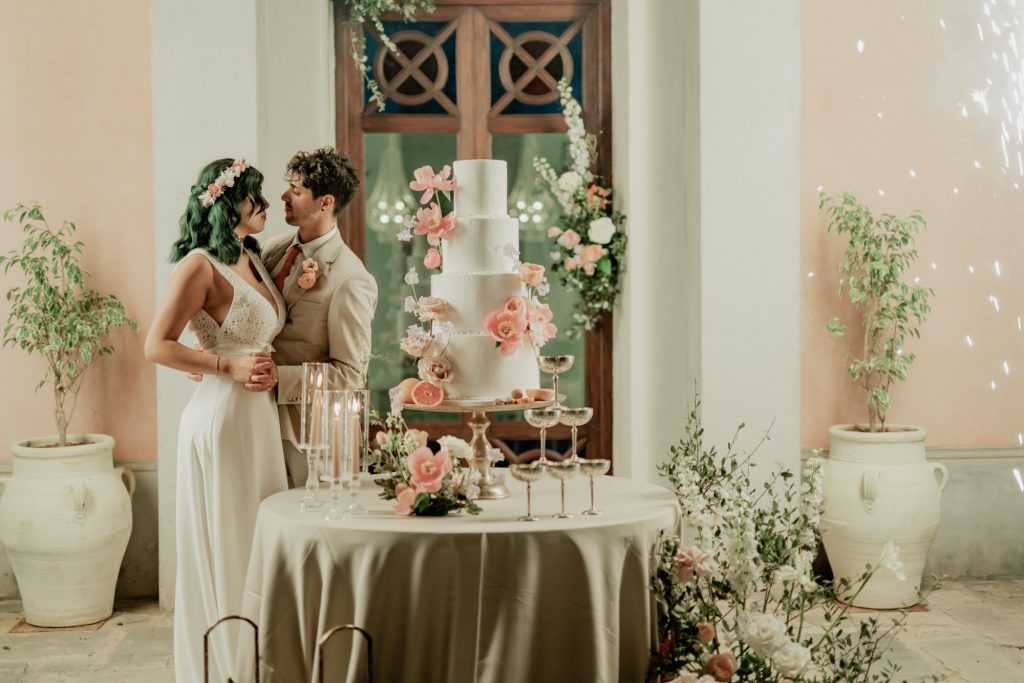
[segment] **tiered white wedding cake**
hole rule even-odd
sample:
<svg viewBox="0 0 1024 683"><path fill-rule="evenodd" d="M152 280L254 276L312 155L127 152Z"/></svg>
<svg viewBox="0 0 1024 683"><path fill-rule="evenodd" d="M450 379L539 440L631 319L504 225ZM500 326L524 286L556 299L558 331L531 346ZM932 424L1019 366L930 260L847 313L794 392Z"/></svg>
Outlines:
<svg viewBox="0 0 1024 683"><path fill-rule="evenodd" d="M446 300L450 306L444 317L454 326L445 354L451 362L453 379L447 389L446 398L454 400L504 398L513 390L539 387L539 374L534 347L528 337L513 355L504 355L497 350L495 340L485 329L485 321L492 312L502 309L511 297L526 297L526 289L509 252L519 253L519 221L507 215L507 163L501 160L460 160L453 163L457 187L454 192L455 230L442 243L443 260L442 273L431 276L431 296Z"/></svg>

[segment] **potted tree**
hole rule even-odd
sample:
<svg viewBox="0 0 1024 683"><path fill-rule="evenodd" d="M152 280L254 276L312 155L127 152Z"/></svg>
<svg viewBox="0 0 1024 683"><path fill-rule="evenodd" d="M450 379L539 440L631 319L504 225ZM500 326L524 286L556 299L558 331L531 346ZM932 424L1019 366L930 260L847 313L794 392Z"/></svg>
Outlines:
<svg viewBox="0 0 1024 683"><path fill-rule="evenodd" d="M6 298L11 307L3 335L3 346L15 346L45 359L46 373L35 389L50 385L53 393L56 435L22 440L12 443L13 475L6 479L0 503L0 539L7 549L23 601L26 621L36 626L70 626L97 622L111 616L116 579L132 527L130 497L135 488L132 472L112 465L113 438L103 434L68 435L68 427L85 373L95 359L114 352L108 338L113 327L138 328L117 298L88 289L84 283L88 274L78 263L84 244L71 241L76 225L65 220L59 228L51 228L38 205L19 205L4 214L5 221L21 224L23 235L22 249L0 257L5 274L13 268L20 269L27 282L7 289Z"/></svg>
<svg viewBox="0 0 1024 683"><path fill-rule="evenodd" d="M889 214L875 215L848 192L836 197L821 196L819 207L828 215L828 230L848 239L840 267L840 297L845 292L857 314L855 334L850 334L853 346L844 350L848 374L864 391L868 422L830 426L830 449L823 482L823 543L836 579L856 580L868 565L875 563L890 540L901 551L905 577L884 571L876 573L854 600L854 605L875 608L899 608L917 604L925 562L938 525L940 497L949 477L944 465L926 462L924 428L889 423L890 391L896 382L904 380L916 355L903 350L905 340L919 337L920 328L931 309L932 289L904 281L905 274L919 256L913 242L926 223L918 211L903 219ZM834 317L826 326L834 337L846 337L849 327Z"/></svg>

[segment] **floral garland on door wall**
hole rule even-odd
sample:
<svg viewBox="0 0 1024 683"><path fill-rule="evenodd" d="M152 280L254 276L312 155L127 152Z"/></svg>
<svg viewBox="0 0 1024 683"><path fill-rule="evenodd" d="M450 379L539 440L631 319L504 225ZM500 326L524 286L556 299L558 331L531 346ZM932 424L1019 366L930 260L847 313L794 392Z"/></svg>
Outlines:
<svg viewBox="0 0 1024 683"><path fill-rule="evenodd" d="M563 284L578 293L578 302L573 317L573 327L567 331L567 336L577 338L596 327L602 316L612 310L620 293L628 236L621 230L626 216L614 208L611 188L591 171L597 160L596 137L585 130L580 104L572 97L572 88L562 79L558 87L568 132L571 166L559 174L545 158L534 158L534 166L563 210L565 227L549 226L548 236L554 240L554 250L549 253L553 262L552 271L558 274Z"/></svg>

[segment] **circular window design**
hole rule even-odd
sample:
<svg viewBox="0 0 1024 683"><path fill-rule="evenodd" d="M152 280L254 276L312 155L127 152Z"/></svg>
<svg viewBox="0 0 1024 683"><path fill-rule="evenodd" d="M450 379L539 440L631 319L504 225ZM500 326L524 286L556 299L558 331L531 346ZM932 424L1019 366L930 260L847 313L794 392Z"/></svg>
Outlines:
<svg viewBox="0 0 1024 683"><path fill-rule="evenodd" d="M391 37L401 55L396 56L382 44L377 51L374 62L375 77L386 97L402 105L410 106L424 104L437 96L446 84L449 73L449 66L446 54L435 38L418 31L409 30L396 33Z"/></svg>
<svg viewBox="0 0 1024 683"><path fill-rule="evenodd" d="M517 100L528 105L545 105L558 99L557 82L563 78L571 81L574 67L572 57L568 49L563 45L559 45L557 37L541 31L528 31L515 37L511 45L507 45L501 56L498 67L499 77L503 86ZM554 54L543 63L542 58L552 47L556 48Z"/></svg>

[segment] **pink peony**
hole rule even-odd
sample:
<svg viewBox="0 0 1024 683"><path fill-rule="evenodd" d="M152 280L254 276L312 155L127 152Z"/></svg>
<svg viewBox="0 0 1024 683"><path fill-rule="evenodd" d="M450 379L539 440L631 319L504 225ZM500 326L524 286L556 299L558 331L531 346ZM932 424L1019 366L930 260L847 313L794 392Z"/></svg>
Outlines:
<svg viewBox="0 0 1024 683"><path fill-rule="evenodd" d="M426 268L431 270L436 269L441 267L442 261L441 254L437 249L432 247L425 254L423 263Z"/></svg>
<svg viewBox="0 0 1024 683"><path fill-rule="evenodd" d="M578 266L576 259L572 257L568 257L564 260L563 267L568 271L574 271Z"/></svg>
<svg viewBox="0 0 1024 683"><path fill-rule="evenodd" d="M305 272L299 276L297 283L300 288L304 290L309 290L315 285L317 277L315 272Z"/></svg>
<svg viewBox="0 0 1024 683"><path fill-rule="evenodd" d="M606 250L598 244L588 244L579 251L579 257L581 262L581 266L587 275L593 275L596 269L597 262L605 255Z"/></svg>
<svg viewBox="0 0 1024 683"><path fill-rule="evenodd" d="M485 329L499 345L499 351L506 356L513 355L521 346L523 334L526 330L527 324L523 316L514 314L501 309L490 314L485 323Z"/></svg>
<svg viewBox="0 0 1024 683"><path fill-rule="evenodd" d="M453 191L457 186L455 179L450 177L452 168L446 164L439 173L435 174L431 166L427 165L414 170L414 180L409 184L411 190L424 192L420 199L420 204L425 204L430 201L435 191Z"/></svg>
<svg viewBox="0 0 1024 683"><path fill-rule="evenodd" d="M450 232L454 230L455 224L454 216L452 213L442 217L441 210L437 203L432 202L429 207L417 209L416 220L413 232L418 235L426 235L429 244L437 246L443 238L447 238Z"/></svg>
<svg viewBox="0 0 1024 683"><path fill-rule="evenodd" d="M412 515L412 507L418 495L417 490L403 483L399 483L395 488L396 498L398 502L394 509L396 514L402 516L408 516Z"/></svg>
<svg viewBox="0 0 1024 683"><path fill-rule="evenodd" d="M558 238L557 243L565 249L571 250L580 243L581 239L580 235L574 231L570 229L561 234Z"/></svg>
<svg viewBox="0 0 1024 683"><path fill-rule="evenodd" d="M443 356L422 357L418 363L418 373L420 378L427 381L436 386L443 386L452 380L452 366L447 357Z"/></svg>
<svg viewBox="0 0 1024 683"><path fill-rule="evenodd" d="M733 654L727 653L718 653L709 658L705 666L704 672L720 682L728 681L736 671L738 664L736 657Z"/></svg>
<svg viewBox="0 0 1024 683"><path fill-rule="evenodd" d="M526 301L521 297L517 296L509 299L505 305L505 311L514 315L520 316L524 315L526 308Z"/></svg>
<svg viewBox="0 0 1024 683"><path fill-rule="evenodd" d="M425 296L419 298L415 306L415 312L419 320L423 322L437 319L447 311L450 307L449 303L442 299L435 297Z"/></svg>
<svg viewBox="0 0 1024 683"><path fill-rule="evenodd" d="M689 583L697 576L708 576L711 571L709 553L694 546L679 548L674 558L676 577L680 583Z"/></svg>
<svg viewBox="0 0 1024 683"><path fill-rule="evenodd" d="M407 463L412 484L420 491L431 493L437 493L442 487L443 478L452 468L452 463L446 451L442 450L435 455L427 446L416 449L409 457Z"/></svg>
<svg viewBox="0 0 1024 683"><path fill-rule="evenodd" d="M556 226L548 227L547 234L549 238L554 237L558 237L562 232L561 228Z"/></svg>

